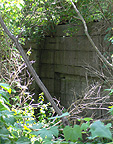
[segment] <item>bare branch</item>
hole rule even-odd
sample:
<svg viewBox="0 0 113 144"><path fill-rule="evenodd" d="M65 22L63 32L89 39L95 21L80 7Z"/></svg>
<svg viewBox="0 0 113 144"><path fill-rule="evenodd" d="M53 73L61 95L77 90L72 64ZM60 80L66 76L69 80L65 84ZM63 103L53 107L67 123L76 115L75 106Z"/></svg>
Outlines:
<svg viewBox="0 0 113 144"><path fill-rule="evenodd" d="M88 38L88 39L93 47L96 51L102 61L106 63L105 64L110 68L113 69L113 65L110 63L109 62L101 53L98 48L95 44L91 37L90 36L88 32L88 29L86 23L84 19L80 13L76 6L72 0L69 1L72 3L72 4L74 8L81 20L83 24L85 29L85 33Z"/></svg>
<svg viewBox="0 0 113 144"><path fill-rule="evenodd" d="M4 22L1 17L0 15L0 21L1 25L8 36L13 40L15 44L17 49L18 49L26 64L29 70L34 78L36 82L40 88L44 93L46 97L51 104L58 115L62 115L62 112L58 107L54 101L52 97L47 89L40 79L36 72L32 66L27 58L27 57L22 47L19 43L17 38L10 32L4 23ZM68 125L69 124L67 119L66 117L62 117L62 120L64 125Z"/></svg>

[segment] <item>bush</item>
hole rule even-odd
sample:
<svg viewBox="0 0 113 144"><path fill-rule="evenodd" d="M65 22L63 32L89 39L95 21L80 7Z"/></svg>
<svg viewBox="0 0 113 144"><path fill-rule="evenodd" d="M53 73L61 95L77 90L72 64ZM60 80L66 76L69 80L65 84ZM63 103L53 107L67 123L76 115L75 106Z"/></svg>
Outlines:
<svg viewBox="0 0 113 144"><path fill-rule="evenodd" d="M53 117L49 119L47 118L51 116L52 116L52 111L49 110L51 109L47 109L48 105L49 104L44 104L42 95L39 97L38 104L40 107L40 115L38 116L39 120L40 121L36 121L36 119L34 115L34 109L32 105L26 104L22 107L18 109L13 108L13 106L9 103L9 99L11 94L12 89L9 85L4 83L0 83L1 88L0 93L0 140L1 144L10 144L8 143L17 144L24 143L28 144L32 143L33 144L53 144L58 143L56 144L64 143L62 144L71 143L71 144L78 143L92 144L95 143L105 143L112 142L112 130L109 128L113 128L111 122L106 125L100 121L93 121L93 119L92 118L88 118L78 119L79 122L80 120L80 125L75 124L72 128L71 126L62 127L61 128L59 124L57 124L59 117L60 116ZM45 115L45 111L46 111L51 114L48 116ZM110 111L112 115L112 113L113 109L111 107ZM54 118L54 121L49 120ZM64 117L66 114L65 112Z"/></svg>

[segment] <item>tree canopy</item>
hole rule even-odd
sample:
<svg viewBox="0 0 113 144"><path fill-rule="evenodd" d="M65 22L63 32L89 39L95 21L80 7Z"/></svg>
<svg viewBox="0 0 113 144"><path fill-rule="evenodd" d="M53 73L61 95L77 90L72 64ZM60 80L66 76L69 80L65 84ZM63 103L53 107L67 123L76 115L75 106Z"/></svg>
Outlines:
<svg viewBox="0 0 113 144"><path fill-rule="evenodd" d="M4 21L13 34L18 35L22 40L22 35L25 39L25 37L29 37L29 35L33 37L44 37L47 34L54 33L55 31L55 25L62 24L78 24L78 26L81 22L70 1L71 0L57 0L59 1L53 0L9 0L11 1L5 0L1 0L1 14ZM83 17L87 23L94 21L98 21L105 20L108 24L110 30L113 19L112 14L112 6L113 8L112 0L84 0L76 0L76 2L74 1L78 9Z"/></svg>

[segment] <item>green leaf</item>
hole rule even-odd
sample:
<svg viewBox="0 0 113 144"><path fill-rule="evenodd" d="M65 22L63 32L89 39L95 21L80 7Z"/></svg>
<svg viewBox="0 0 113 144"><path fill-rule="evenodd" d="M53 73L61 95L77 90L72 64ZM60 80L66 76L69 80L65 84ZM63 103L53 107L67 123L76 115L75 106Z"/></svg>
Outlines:
<svg viewBox="0 0 113 144"><path fill-rule="evenodd" d="M43 144L52 144L51 139L46 139L48 138L44 139L44 140Z"/></svg>
<svg viewBox="0 0 113 144"><path fill-rule="evenodd" d="M0 141L1 143L0 144L11 144L11 143L8 138L4 137L0 137Z"/></svg>
<svg viewBox="0 0 113 144"><path fill-rule="evenodd" d="M113 124L109 123L105 126L108 128L112 127L112 125Z"/></svg>
<svg viewBox="0 0 113 144"><path fill-rule="evenodd" d="M58 137L58 127L56 126L52 127L51 127L49 131L50 132L56 137Z"/></svg>
<svg viewBox="0 0 113 144"><path fill-rule="evenodd" d="M109 111L111 114L112 116L113 114L113 106Z"/></svg>
<svg viewBox="0 0 113 144"><path fill-rule="evenodd" d="M12 131L11 133L14 137L18 137L18 132L16 131Z"/></svg>
<svg viewBox="0 0 113 144"><path fill-rule="evenodd" d="M62 115L49 118L47 119L50 119L61 118L65 116L68 116L70 114L67 112L65 113L62 114Z"/></svg>
<svg viewBox="0 0 113 144"><path fill-rule="evenodd" d="M9 135L11 133L4 127L3 126L0 130L0 135L3 135L1 136L5 135Z"/></svg>
<svg viewBox="0 0 113 144"><path fill-rule="evenodd" d="M9 110L10 111L9 107L8 106L4 104L4 103L0 98L0 111Z"/></svg>
<svg viewBox="0 0 113 144"><path fill-rule="evenodd" d="M42 126L41 122L40 124L34 124L30 127L28 128L35 129L40 129Z"/></svg>
<svg viewBox="0 0 113 144"><path fill-rule="evenodd" d="M107 32L111 30L112 28L113 27L108 27L106 31Z"/></svg>
<svg viewBox="0 0 113 144"><path fill-rule="evenodd" d="M4 83L0 83L0 86L5 88L10 87L9 84Z"/></svg>
<svg viewBox="0 0 113 144"><path fill-rule="evenodd" d="M30 134L37 136L39 135L39 132L37 131L32 131Z"/></svg>
<svg viewBox="0 0 113 144"><path fill-rule="evenodd" d="M69 141L76 142L80 137L82 140L82 135L80 126L79 125L75 125L74 128L67 126L65 127L63 131L65 139L67 140L65 141L71 140Z"/></svg>
<svg viewBox="0 0 113 144"><path fill-rule="evenodd" d="M95 137L100 137L107 138L112 140L112 135L108 127L107 127L100 121L95 121L92 125L91 123L90 130L90 131L92 135L92 139L97 138Z"/></svg>
<svg viewBox="0 0 113 144"><path fill-rule="evenodd" d="M16 121L16 119L12 116L8 116L8 118L4 118L5 122L8 124L13 125Z"/></svg>
<svg viewBox="0 0 113 144"><path fill-rule="evenodd" d="M58 131L57 127L52 127L48 130L45 128L44 128L39 131L38 130L38 135L39 133L41 137L44 138L47 136L47 138L52 139L53 137L53 135L57 137L58 135Z"/></svg>
<svg viewBox="0 0 113 144"><path fill-rule="evenodd" d="M2 101L2 103L5 103L9 105L10 106L11 106L9 102L10 101L8 101L4 98L0 96L0 101Z"/></svg>
<svg viewBox="0 0 113 144"><path fill-rule="evenodd" d="M42 144L38 141L35 141L34 144Z"/></svg>
<svg viewBox="0 0 113 144"><path fill-rule="evenodd" d="M8 91L9 93L10 95L11 93L11 89L9 85L5 83L0 83L0 85L3 89Z"/></svg>
<svg viewBox="0 0 113 144"><path fill-rule="evenodd" d="M85 118L82 120L88 121L89 123L89 121L94 119L88 117L86 118Z"/></svg>
<svg viewBox="0 0 113 144"><path fill-rule="evenodd" d="M22 127L20 123L15 123L14 125L16 129L21 130L22 130Z"/></svg>
<svg viewBox="0 0 113 144"><path fill-rule="evenodd" d="M0 91L0 95L1 95L7 100L9 100L10 95L5 91L1 90Z"/></svg>
<svg viewBox="0 0 113 144"><path fill-rule="evenodd" d="M57 144L69 144L69 142L60 142ZM74 143L73 142L73 144L74 144Z"/></svg>
<svg viewBox="0 0 113 144"><path fill-rule="evenodd" d="M21 137L17 139L19 140L16 141L16 144L30 144L31 142L29 141L31 140L25 137Z"/></svg>
<svg viewBox="0 0 113 144"><path fill-rule="evenodd" d="M88 127L89 129L90 123L83 123L81 126L81 130L82 130L86 131L87 129Z"/></svg>
<svg viewBox="0 0 113 144"><path fill-rule="evenodd" d="M104 89L104 91L111 91L111 89Z"/></svg>
<svg viewBox="0 0 113 144"><path fill-rule="evenodd" d="M111 95L113 93L113 89L105 89L105 91L110 91L109 95Z"/></svg>
<svg viewBox="0 0 113 144"><path fill-rule="evenodd" d="M14 111L10 111L6 110L1 112L5 115L14 115L15 112Z"/></svg>
<svg viewBox="0 0 113 144"><path fill-rule="evenodd" d="M35 120L30 120L25 122L27 123L25 124L32 124L36 122ZM33 127L32 125L32 129L37 129L35 127L34 125L34 128Z"/></svg>
<svg viewBox="0 0 113 144"><path fill-rule="evenodd" d="M38 130L38 134L40 134L40 136L44 139L46 136L50 138L51 137L52 139L52 134L47 132L49 131L45 128L44 128L42 129L39 131Z"/></svg>

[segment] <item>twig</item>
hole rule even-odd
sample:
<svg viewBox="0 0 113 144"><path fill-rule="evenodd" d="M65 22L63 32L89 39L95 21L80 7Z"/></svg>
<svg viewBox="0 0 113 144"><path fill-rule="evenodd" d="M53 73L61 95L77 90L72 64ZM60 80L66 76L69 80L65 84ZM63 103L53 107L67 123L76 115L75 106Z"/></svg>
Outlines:
<svg viewBox="0 0 113 144"><path fill-rule="evenodd" d="M110 63L109 62L101 53L98 48L95 44L91 37L90 36L88 32L88 29L86 23L84 19L78 10L76 6L72 0L69 1L72 3L72 4L74 8L81 20L84 26L85 32L86 35L91 44L96 51L102 61L105 62L105 65L106 63L108 67L112 69L113 69L113 65Z"/></svg>
<svg viewBox="0 0 113 144"><path fill-rule="evenodd" d="M19 51L25 62L27 66L27 67L31 73L34 78L34 79L40 88L44 93L46 97L51 104L58 115L62 115L62 112L58 107L54 101L52 97L47 89L40 79L36 72L30 63L22 47L19 43L17 38L9 31L1 17L0 15L0 21L1 25L6 33L10 38L11 39L13 40L16 46L16 47ZM69 125L68 119L66 117L62 117L62 121L64 125L64 126Z"/></svg>

